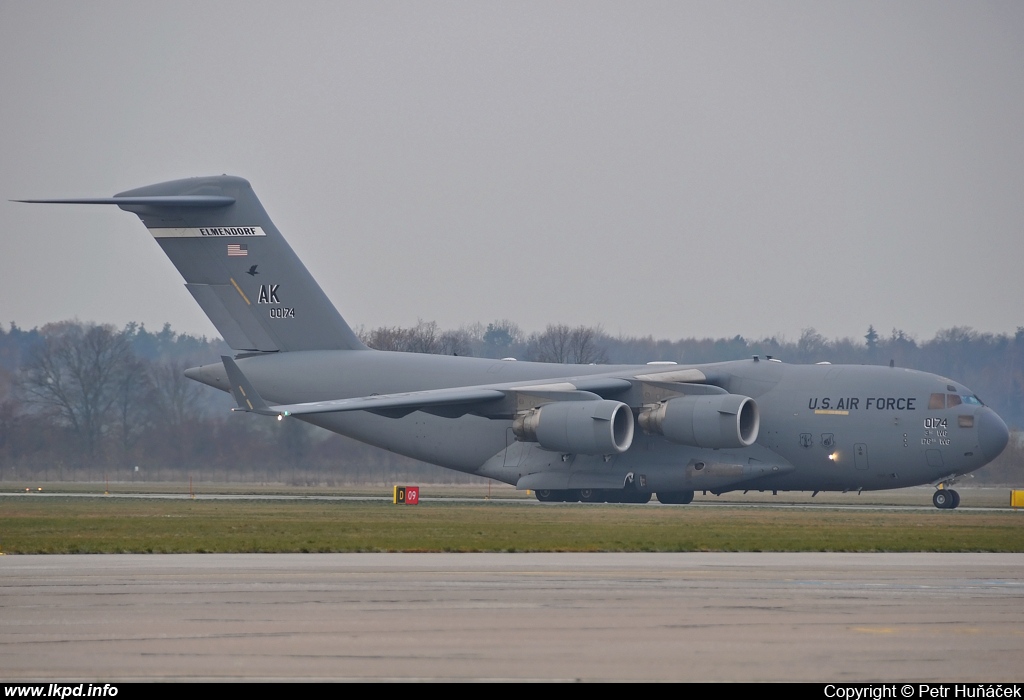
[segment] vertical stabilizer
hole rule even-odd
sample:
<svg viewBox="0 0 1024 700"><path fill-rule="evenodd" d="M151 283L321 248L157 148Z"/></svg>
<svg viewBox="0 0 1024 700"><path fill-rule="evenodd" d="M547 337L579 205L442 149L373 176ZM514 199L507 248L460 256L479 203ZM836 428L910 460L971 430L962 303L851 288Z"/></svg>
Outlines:
<svg viewBox="0 0 1024 700"><path fill-rule="evenodd" d="M137 214L186 281L186 286L231 347L240 352L261 352L336 349L365 349L269 218L247 180L227 175L179 180L138 188L95 203L116 203L121 209Z"/></svg>

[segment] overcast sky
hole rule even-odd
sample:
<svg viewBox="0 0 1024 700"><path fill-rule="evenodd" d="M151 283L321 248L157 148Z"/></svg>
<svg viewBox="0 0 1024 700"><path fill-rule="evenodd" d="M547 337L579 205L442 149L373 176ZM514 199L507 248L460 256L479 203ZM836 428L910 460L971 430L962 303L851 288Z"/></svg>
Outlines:
<svg viewBox="0 0 1024 700"><path fill-rule="evenodd" d="M187 176L229 173L249 179L269 214L351 325L370 327L436 320L444 329L508 317L530 332L551 323L601 324L607 332L663 338L778 335L793 340L808 326L831 338L902 329L924 340L952 325L1012 334L1024 319L1024 3L944 2L271 2L0 2L0 322L29 327L70 318L216 334L138 218L114 208L14 204L6 199L109 195L134 187Z"/></svg>

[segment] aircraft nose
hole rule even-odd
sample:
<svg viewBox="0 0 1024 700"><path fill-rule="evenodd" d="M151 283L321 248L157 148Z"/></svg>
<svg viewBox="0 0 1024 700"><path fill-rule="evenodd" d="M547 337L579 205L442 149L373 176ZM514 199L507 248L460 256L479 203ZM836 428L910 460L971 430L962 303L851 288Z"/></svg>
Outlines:
<svg viewBox="0 0 1024 700"><path fill-rule="evenodd" d="M1009 433L1007 426L999 416L986 406L977 413L977 426L979 445L985 457L990 461L999 456L1008 443Z"/></svg>

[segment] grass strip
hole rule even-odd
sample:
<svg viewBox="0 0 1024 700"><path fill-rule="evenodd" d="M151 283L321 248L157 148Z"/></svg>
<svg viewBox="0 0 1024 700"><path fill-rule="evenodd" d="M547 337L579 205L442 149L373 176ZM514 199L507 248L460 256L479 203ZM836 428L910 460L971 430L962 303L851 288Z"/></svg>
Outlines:
<svg viewBox="0 0 1024 700"><path fill-rule="evenodd" d="M329 552L633 552L669 551L1024 552L1024 520L1020 514L953 511L774 510L724 507L712 508L504 503L423 503L414 507L371 502L163 501L124 499L0 498L0 550L7 554L50 553Z"/></svg>

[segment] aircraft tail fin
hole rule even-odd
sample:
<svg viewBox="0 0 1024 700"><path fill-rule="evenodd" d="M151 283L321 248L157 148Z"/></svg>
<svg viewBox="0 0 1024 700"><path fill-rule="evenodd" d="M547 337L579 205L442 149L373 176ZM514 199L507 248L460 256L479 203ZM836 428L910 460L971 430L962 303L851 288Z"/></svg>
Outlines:
<svg viewBox="0 0 1024 700"><path fill-rule="evenodd" d="M185 279L186 286L232 349L241 352L264 352L339 349L366 349L280 234L246 180L227 175L170 181L127 191L110 198L92 199L21 200L52 203L113 204L138 216Z"/></svg>

